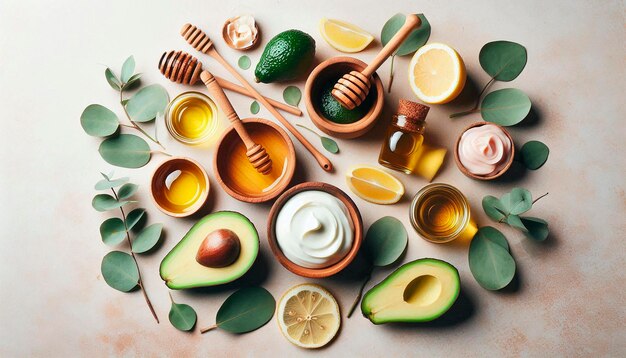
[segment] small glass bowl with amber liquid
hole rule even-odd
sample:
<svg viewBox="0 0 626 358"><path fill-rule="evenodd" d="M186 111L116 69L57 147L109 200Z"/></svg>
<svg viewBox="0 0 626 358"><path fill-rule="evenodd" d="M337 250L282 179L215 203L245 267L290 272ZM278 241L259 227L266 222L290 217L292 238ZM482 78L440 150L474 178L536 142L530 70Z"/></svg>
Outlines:
<svg viewBox="0 0 626 358"><path fill-rule="evenodd" d="M165 111L165 121L167 129L173 138L185 144L191 145L195 145L203 143L213 136L218 126L218 111L214 102L207 96L199 92L189 91L180 94L170 102Z"/></svg>
<svg viewBox="0 0 626 358"><path fill-rule="evenodd" d="M419 235L426 240L435 243L444 243L452 241L464 234L471 222L470 213L470 206L465 196L457 189L451 185L440 183L433 183L422 188L415 196L410 207L410 220L412 225Z"/></svg>

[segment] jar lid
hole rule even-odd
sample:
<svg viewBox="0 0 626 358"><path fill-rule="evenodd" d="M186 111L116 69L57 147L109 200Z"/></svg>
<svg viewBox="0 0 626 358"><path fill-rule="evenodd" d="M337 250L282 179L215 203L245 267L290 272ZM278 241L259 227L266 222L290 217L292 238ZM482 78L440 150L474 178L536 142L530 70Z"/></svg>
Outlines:
<svg viewBox="0 0 626 358"><path fill-rule="evenodd" d="M429 111L430 107L414 102L403 99L399 99L398 115L402 115L406 116L408 121L420 122L425 121L427 115Z"/></svg>

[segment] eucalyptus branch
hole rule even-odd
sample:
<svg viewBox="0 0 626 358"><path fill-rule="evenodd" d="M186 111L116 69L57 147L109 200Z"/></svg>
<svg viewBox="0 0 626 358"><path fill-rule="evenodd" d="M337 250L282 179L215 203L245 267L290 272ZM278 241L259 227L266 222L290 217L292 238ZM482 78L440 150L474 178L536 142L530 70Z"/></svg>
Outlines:
<svg viewBox="0 0 626 358"><path fill-rule="evenodd" d="M368 271L362 284L360 287L359 292L349 311L347 315L348 318L350 318L361 300L364 289L366 285L369 281L371 279L371 275L373 271L374 267L375 266L371 266L370 270Z"/></svg>
<svg viewBox="0 0 626 358"><path fill-rule="evenodd" d="M125 125L125 126L134 128L140 132L149 139L153 142L158 145L165 151L165 147L157 140L159 139L154 138L147 133L144 129L140 127L137 123L133 121L127 110L125 104L124 106L123 90L123 86L120 86L119 94L120 96L120 105L121 105L128 120L131 123L130 127L129 125Z"/></svg>
<svg viewBox="0 0 626 358"><path fill-rule="evenodd" d="M394 64L395 56L397 55L392 55L391 58L390 70L390 74L388 88L388 93L390 93L394 78Z"/></svg>
<svg viewBox="0 0 626 358"><path fill-rule="evenodd" d="M151 312L157 323L160 323L157 315L144 287L139 266L135 255L131 248L130 253L134 261L135 265L137 269L139 279L138 280L138 285ZM126 233L126 238L130 248L132 247L129 230L127 225L126 216L124 209L120 205L120 209L124 226ZM119 198L114 188L110 188L116 200L119 201Z"/></svg>
<svg viewBox="0 0 626 358"><path fill-rule="evenodd" d="M454 118L463 116L474 113L480 112L479 106L481 97L482 97L485 92L495 80L495 77L492 77L485 85L482 89L478 95L474 106L469 110L457 113L452 114L448 117L450 118Z"/></svg>
<svg viewBox="0 0 626 358"><path fill-rule="evenodd" d="M540 196L534 200L532 202L533 205L539 200L544 197L548 195L549 194L547 191L546 193Z"/></svg>
<svg viewBox="0 0 626 358"><path fill-rule="evenodd" d="M215 324L214 325L203 328L200 330L201 334L203 334L209 331L217 328L218 326L219 325Z"/></svg>

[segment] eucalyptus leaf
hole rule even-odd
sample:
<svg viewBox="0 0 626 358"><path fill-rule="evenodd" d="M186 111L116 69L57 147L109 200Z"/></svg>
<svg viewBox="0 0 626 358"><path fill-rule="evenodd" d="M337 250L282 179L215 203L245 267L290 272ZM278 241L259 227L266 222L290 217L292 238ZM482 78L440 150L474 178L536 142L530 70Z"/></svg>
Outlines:
<svg viewBox="0 0 626 358"><path fill-rule="evenodd" d="M136 253L144 253L148 251L154 247L158 242L161 236L163 224L157 223L146 227L140 232L136 235L132 242L132 251Z"/></svg>
<svg viewBox="0 0 626 358"><path fill-rule="evenodd" d="M124 183L128 182L129 178L128 177L125 177L116 179L113 180L109 179L105 179L98 181L95 185L95 189L98 190L106 190L117 187L124 184Z"/></svg>
<svg viewBox="0 0 626 358"><path fill-rule="evenodd" d="M499 199L493 196L487 195L482 200L482 205L483 209L487 215L487 216L496 221L500 221L506 217L506 210L504 206Z"/></svg>
<svg viewBox="0 0 626 358"><path fill-rule="evenodd" d="M478 230L470 244L469 253L469 265L473 276L482 287L489 290L498 290L507 286L512 280L515 274L516 266L515 262L508 249L503 246L501 238L503 236L497 229L493 228L487 229L484 227Z"/></svg>
<svg viewBox="0 0 626 358"><path fill-rule="evenodd" d="M549 154L549 148L543 143L539 141L529 141L522 146L521 151L521 158L523 163L525 167L531 170L535 170L540 168L547 161Z"/></svg>
<svg viewBox="0 0 626 358"><path fill-rule="evenodd" d="M103 106L98 104L91 104L85 108L81 115L80 120L82 128L88 135L100 137L105 137L113 134L119 129L119 120L115 113Z"/></svg>
<svg viewBox="0 0 626 358"><path fill-rule="evenodd" d="M396 218L390 216L386 216L374 222L369 228L362 245L366 258L375 266L386 266L396 262L406 248L408 243L408 234L402 222Z"/></svg>
<svg viewBox="0 0 626 358"><path fill-rule="evenodd" d="M283 98L286 103L296 107L298 106L302 97L302 94L299 88L295 86L289 86L284 89L283 94Z"/></svg>
<svg viewBox="0 0 626 358"><path fill-rule="evenodd" d="M520 90L512 88L507 88L494 91L486 95L482 102L480 110L482 117L485 121L495 123L504 126L512 126L522 121L529 113L531 106L530 100L526 94Z"/></svg>
<svg viewBox="0 0 626 358"><path fill-rule="evenodd" d="M532 208L532 197L531 193L527 190L522 188L513 188L511 192L503 195L500 201L508 214L518 215L524 213Z"/></svg>
<svg viewBox="0 0 626 358"><path fill-rule="evenodd" d="M493 227L490 226L480 227L481 233L482 235L486 236L493 242L501 246L507 250L507 251L511 251L507 240L505 236L500 231Z"/></svg>
<svg viewBox="0 0 626 358"><path fill-rule="evenodd" d="M260 106L258 102L257 101L253 101L251 104L250 108L250 112L253 114L257 114L259 112L260 108Z"/></svg>
<svg viewBox="0 0 626 358"><path fill-rule="evenodd" d="M113 288L126 293L136 287L139 281L139 272L133 259L129 254L118 251L113 251L104 256L101 265L101 269L102 275L107 284Z"/></svg>
<svg viewBox="0 0 626 358"><path fill-rule="evenodd" d="M129 212L126 216L126 227L129 231L130 230L140 221L145 214L145 209L141 208L137 208Z"/></svg>
<svg viewBox="0 0 626 358"><path fill-rule="evenodd" d="M132 201L118 201L112 196L108 194L97 194L92 200L92 207L98 211L102 212L118 208L124 206Z"/></svg>
<svg viewBox="0 0 626 358"><path fill-rule="evenodd" d="M136 135L128 134L120 134L119 136L108 138L102 142L99 148L99 152L103 159L110 164L117 166L128 168L138 168L143 166L149 162L151 155L151 151L149 146L146 141Z"/></svg>
<svg viewBox="0 0 626 358"><path fill-rule="evenodd" d="M482 68L495 79L499 81L512 81L522 72L527 62L527 52L524 46L517 43L506 41L494 41L484 45L480 51L479 60Z"/></svg>
<svg viewBox="0 0 626 358"><path fill-rule="evenodd" d="M518 215L510 214L512 215L507 216L506 221L506 223L513 227L523 231L523 232L527 232L527 229L523 223Z"/></svg>
<svg viewBox="0 0 626 358"><path fill-rule="evenodd" d="M179 304L175 303L170 292L171 306L169 313L169 320L172 325L176 328L182 331L188 331L192 329L195 325L197 320L197 315L194 309L190 306L186 304Z"/></svg>
<svg viewBox="0 0 626 358"><path fill-rule="evenodd" d="M520 217L521 221L526 228L525 235L531 239L538 241L543 241L547 238L549 234L548 223L544 220L534 217Z"/></svg>
<svg viewBox="0 0 626 358"><path fill-rule="evenodd" d="M130 197L137 191L138 187L138 185L131 183L127 183L123 185L122 185L120 189L118 191L118 198L121 200L126 199Z"/></svg>
<svg viewBox="0 0 626 358"><path fill-rule="evenodd" d="M155 84L143 88L137 92L134 96L130 98L126 106L127 111L133 121L138 122L145 122L153 120L157 115L159 113L164 113L169 101L169 98L166 90L161 85Z"/></svg>
<svg viewBox="0 0 626 358"><path fill-rule="evenodd" d="M321 136L320 139L323 146L328 152L335 154L339 152L339 148L337 144L333 139L323 136Z"/></svg>
<svg viewBox="0 0 626 358"><path fill-rule="evenodd" d="M395 55L404 56L412 53L424 45L428 41L431 31L431 27L426 17L422 14L417 14L421 21L421 26L417 29L412 31L395 53ZM381 42L384 47L398 31L405 22L406 16L403 14L396 14L385 23L381 32Z"/></svg>
<svg viewBox="0 0 626 358"><path fill-rule="evenodd" d="M127 83L130 79L134 72L135 68L135 63L134 58L135 57L131 56L127 58L123 64L121 72L121 82L123 83Z"/></svg>
<svg viewBox="0 0 626 358"><path fill-rule="evenodd" d="M246 333L257 329L263 326L273 317L276 303L272 295L265 289L261 287L247 287L237 291L227 298L218 311L216 318L216 325L220 328L233 333Z"/></svg>
<svg viewBox="0 0 626 358"><path fill-rule="evenodd" d="M105 77L110 86L115 90L119 91L121 87L121 84L119 80L115 75L110 68L106 68L105 73Z"/></svg>
<svg viewBox="0 0 626 358"><path fill-rule="evenodd" d="M249 69L251 65L251 61L249 57L245 55L244 55L240 57L238 61L238 65L241 69L245 70Z"/></svg>
<svg viewBox="0 0 626 358"><path fill-rule="evenodd" d="M134 84L140 79L141 75L142 74L138 73L133 75L132 75L127 82L123 85L123 89L125 89L129 88ZM125 106L128 102L130 100L126 99L122 101L122 104Z"/></svg>
<svg viewBox="0 0 626 358"><path fill-rule="evenodd" d="M109 218L103 222L100 226L100 232L102 240L104 243L110 246L116 245L122 242L126 236L126 229L124 223L121 219L117 218Z"/></svg>

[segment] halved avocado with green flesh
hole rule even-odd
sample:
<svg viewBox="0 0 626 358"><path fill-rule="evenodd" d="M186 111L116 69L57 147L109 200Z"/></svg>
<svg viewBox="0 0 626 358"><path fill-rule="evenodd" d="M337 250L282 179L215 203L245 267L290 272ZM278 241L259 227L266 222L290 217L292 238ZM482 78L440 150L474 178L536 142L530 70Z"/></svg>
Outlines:
<svg viewBox="0 0 626 358"><path fill-rule="evenodd" d="M400 267L381 282L366 293L361 304L362 314L374 324L380 324L392 322L425 322L434 320L447 312L456 300L460 291L460 279L457 269L447 262L430 258L424 258L407 263Z"/></svg>
<svg viewBox="0 0 626 358"><path fill-rule="evenodd" d="M170 289L183 289L218 285L230 282L244 275L254 263L259 251L259 239L257 231L252 222L240 213L228 211L220 211L208 215L198 221L172 250L165 256L160 266L160 275ZM240 249L238 255L230 265L223 267L208 267L200 264L196 259L199 249L209 234L224 229L232 231L238 238L240 242Z"/></svg>

